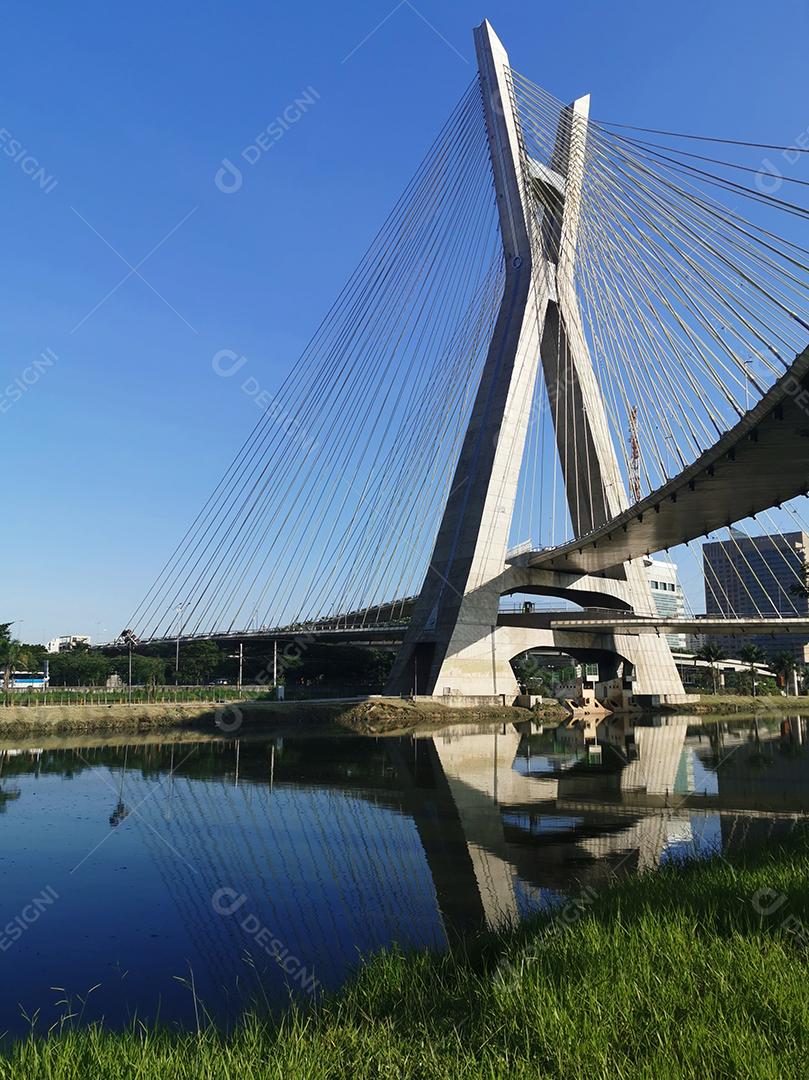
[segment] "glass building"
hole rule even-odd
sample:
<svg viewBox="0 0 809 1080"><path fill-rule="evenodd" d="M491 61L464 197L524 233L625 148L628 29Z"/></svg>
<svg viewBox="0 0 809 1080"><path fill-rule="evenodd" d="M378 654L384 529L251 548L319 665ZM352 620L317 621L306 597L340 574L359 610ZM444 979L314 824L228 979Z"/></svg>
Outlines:
<svg viewBox="0 0 809 1080"><path fill-rule="evenodd" d="M707 616L743 617L748 616L771 618L809 615L809 599L799 591L806 580L805 560L809 538L805 532L751 536L732 529L732 537L726 541L708 542L703 545L703 563L706 609ZM809 644L803 635L745 635L743 639L730 637L714 638L729 655L736 654L745 643L756 643L771 657L774 653L791 651L799 661L809 660Z"/></svg>

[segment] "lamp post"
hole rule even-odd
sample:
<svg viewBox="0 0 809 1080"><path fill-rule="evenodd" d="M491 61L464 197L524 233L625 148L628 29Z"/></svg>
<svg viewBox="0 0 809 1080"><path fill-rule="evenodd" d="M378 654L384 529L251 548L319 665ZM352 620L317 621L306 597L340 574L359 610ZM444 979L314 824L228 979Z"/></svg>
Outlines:
<svg viewBox="0 0 809 1080"><path fill-rule="evenodd" d="M182 629L182 613L185 607L188 606L188 602L184 602L177 606L175 610L178 615L175 664L175 683L178 684L179 666L180 640Z"/></svg>
<svg viewBox="0 0 809 1080"><path fill-rule="evenodd" d="M751 373L751 369L754 359L753 355L748 355L748 357L742 361L744 369L745 383L745 411L749 410L749 400L750 396L749 389L752 380Z"/></svg>
<svg viewBox="0 0 809 1080"><path fill-rule="evenodd" d="M132 630L128 628L122 631L118 636L115 643L119 645L125 645L128 653L128 691L127 695L128 703L131 704L132 694L132 678L133 646L139 643L137 638Z"/></svg>

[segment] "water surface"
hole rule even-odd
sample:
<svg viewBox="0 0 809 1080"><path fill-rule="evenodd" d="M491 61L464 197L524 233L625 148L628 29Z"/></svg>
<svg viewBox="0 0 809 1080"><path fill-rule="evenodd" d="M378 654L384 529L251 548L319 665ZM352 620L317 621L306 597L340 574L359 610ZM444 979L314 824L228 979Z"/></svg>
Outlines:
<svg viewBox="0 0 809 1080"><path fill-rule="evenodd" d="M70 1008L80 1023L101 1019L112 1027L137 1018L193 1027L201 1009L226 1028L249 1003L273 1009L341 984L362 959L386 946L443 948L449 937L518 917L672 859L767 842L790 832L809 806L809 757L804 752L805 725L762 721L757 731L708 724L689 735L686 721L634 726L618 721L599 731L600 751L587 750L582 731L463 727L402 738L250 738L180 742L68 739L0 747L0 1031L21 1035L33 1019L43 1032Z"/></svg>

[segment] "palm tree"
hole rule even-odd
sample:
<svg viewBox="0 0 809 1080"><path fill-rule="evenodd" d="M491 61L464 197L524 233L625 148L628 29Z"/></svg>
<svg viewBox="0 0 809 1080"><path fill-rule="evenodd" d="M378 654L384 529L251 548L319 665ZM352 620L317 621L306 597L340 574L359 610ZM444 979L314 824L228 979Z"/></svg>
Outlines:
<svg viewBox="0 0 809 1080"><path fill-rule="evenodd" d="M751 689L753 696L756 696L756 689L755 666L761 663L767 658L762 648L754 643L749 643L740 650L740 659L750 665Z"/></svg>
<svg viewBox="0 0 809 1080"><path fill-rule="evenodd" d="M18 662L22 648L21 642L12 637L10 628L12 623L0 623L0 665L3 671L3 690L6 701L9 695L11 675Z"/></svg>
<svg viewBox="0 0 809 1080"><path fill-rule="evenodd" d="M716 664L725 658L725 652L719 644L712 642L708 642L700 648L696 654L697 658L701 659L709 663L711 669L714 695L718 692Z"/></svg>
<svg viewBox="0 0 809 1080"><path fill-rule="evenodd" d="M772 667L778 675L782 677L785 690L788 690L789 677L796 671L797 665L795 656L791 653L786 651L782 651L773 656L770 662Z"/></svg>

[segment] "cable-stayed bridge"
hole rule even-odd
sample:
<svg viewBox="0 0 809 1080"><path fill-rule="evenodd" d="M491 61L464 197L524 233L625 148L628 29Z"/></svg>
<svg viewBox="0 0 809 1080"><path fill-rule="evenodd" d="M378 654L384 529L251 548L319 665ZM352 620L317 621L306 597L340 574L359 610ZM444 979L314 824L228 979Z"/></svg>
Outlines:
<svg viewBox="0 0 809 1080"><path fill-rule="evenodd" d="M804 529L798 498L809 490L809 258L805 208L792 200L796 177L776 193L756 183L756 167L737 157L778 148L695 137L627 128L590 119L588 95L566 105L511 68L503 46L486 21L474 31L479 70L346 286L129 622L140 638L352 633L401 639L388 690L483 695L517 692L510 660L531 648L563 648L574 656L599 659L608 673L633 667L636 694L678 699L683 692L641 560L726 530L731 546L739 533L730 527L751 518L763 549L751 569L758 596L779 595L751 616L719 580L705 580L738 632L809 630L802 563L789 562L795 588L784 589L776 537ZM504 617L500 597L513 594L562 598L586 610Z"/></svg>

